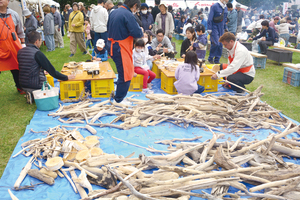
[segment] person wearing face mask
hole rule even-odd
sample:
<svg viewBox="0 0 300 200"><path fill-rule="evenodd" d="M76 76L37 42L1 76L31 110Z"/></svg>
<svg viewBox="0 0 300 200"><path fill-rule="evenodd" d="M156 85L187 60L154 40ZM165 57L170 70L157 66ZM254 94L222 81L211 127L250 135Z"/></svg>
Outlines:
<svg viewBox="0 0 300 200"><path fill-rule="evenodd" d="M227 28L227 24L226 26L228 11L226 5L227 4L229 0L219 0L218 2L211 6L210 12L209 15L207 22L207 31L210 35L211 44L210 53L208 59L208 61L212 64L219 64L220 59L222 54L222 43L219 42L219 38L223 35L224 31L228 31Z"/></svg>
<svg viewBox="0 0 300 200"><path fill-rule="evenodd" d="M228 51L228 64L220 64L220 70L210 78L214 80L224 77L229 81L245 89L245 84L250 84L254 80L255 74L255 68L253 64L253 59L250 53L246 47L236 40L235 36L232 33L228 32L222 35L219 40ZM243 90L233 85L232 85L226 83L222 86L228 89L230 88L238 93L244 92Z"/></svg>
<svg viewBox="0 0 300 200"><path fill-rule="evenodd" d="M136 12L140 6L140 0L125 0L124 4L116 11L111 12L108 21L108 39L109 41L107 47L111 49L107 52L109 52L114 62L115 62L118 74L117 86L115 96L112 92L112 96L115 101L119 103L124 99L127 94L130 84L131 79L133 78L134 70L133 62L132 58L133 50L132 52L133 42L133 38L139 38L143 37L143 33L136 20L132 13Z"/></svg>
<svg viewBox="0 0 300 200"><path fill-rule="evenodd" d="M148 94L152 94L154 92L151 90L152 86L151 81L156 78L156 74L150 70L150 68L147 64L146 60L147 54L145 51L145 43L144 39L139 38L135 43L135 47L133 51L133 56L134 72L137 74L139 74L143 75L143 86L142 93Z"/></svg>
<svg viewBox="0 0 300 200"><path fill-rule="evenodd" d="M142 3L141 5L141 9L139 10L141 10L140 15L143 29L145 30L143 31L150 30L151 30L153 26L153 22L154 23L152 14L149 11L148 13L148 8L149 8L147 4L146 3Z"/></svg>

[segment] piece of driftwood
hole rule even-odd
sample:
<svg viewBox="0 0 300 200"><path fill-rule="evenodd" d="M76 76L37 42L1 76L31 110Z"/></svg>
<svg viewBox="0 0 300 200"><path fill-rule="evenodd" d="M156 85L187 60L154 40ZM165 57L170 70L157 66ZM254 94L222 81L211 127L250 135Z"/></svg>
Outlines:
<svg viewBox="0 0 300 200"><path fill-rule="evenodd" d="M8 189L8 192L12 200L20 200L10 191L12 190Z"/></svg>
<svg viewBox="0 0 300 200"><path fill-rule="evenodd" d="M14 188L19 188L20 186L20 185L24 179L28 172L31 168L32 164L34 160L34 159L33 155L29 160L28 162L22 170L19 176L14 185Z"/></svg>
<svg viewBox="0 0 300 200"><path fill-rule="evenodd" d="M77 191L79 192L80 196L82 199L88 197L87 193L86 192L83 187L82 187L77 183L74 181L74 179L76 180L78 178L74 170L71 170L70 172L72 180L73 180L76 187Z"/></svg>
<svg viewBox="0 0 300 200"><path fill-rule="evenodd" d="M55 181L54 180L53 178L42 173L37 169L32 169L28 170L28 175L29 175L48 184L49 185L53 185Z"/></svg>
<svg viewBox="0 0 300 200"><path fill-rule="evenodd" d="M117 172L112 170L109 167L108 169L109 171L118 177L118 178L123 184L124 185L129 188L133 195L134 195L138 198L144 200L158 200L155 198L153 198L149 196L143 194L137 191L136 190L130 183L122 178Z"/></svg>

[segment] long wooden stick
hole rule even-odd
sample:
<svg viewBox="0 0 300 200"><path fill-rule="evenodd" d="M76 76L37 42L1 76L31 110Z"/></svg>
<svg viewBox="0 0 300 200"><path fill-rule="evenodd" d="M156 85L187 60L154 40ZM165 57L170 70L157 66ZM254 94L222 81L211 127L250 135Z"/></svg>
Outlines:
<svg viewBox="0 0 300 200"><path fill-rule="evenodd" d="M35 157L33 155L25 166L21 171L19 176L14 185L14 188L19 188L20 185L24 179L28 172L30 170Z"/></svg>
<svg viewBox="0 0 300 200"><path fill-rule="evenodd" d="M153 198L151 197L146 195L139 192L127 181L122 178L115 170L111 170L109 167L108 170L112 173L117 176L117 177L125 186L129 188L129 189L132 193L134 195L138 198L144 200L159 200L155 198Z"/></svg>

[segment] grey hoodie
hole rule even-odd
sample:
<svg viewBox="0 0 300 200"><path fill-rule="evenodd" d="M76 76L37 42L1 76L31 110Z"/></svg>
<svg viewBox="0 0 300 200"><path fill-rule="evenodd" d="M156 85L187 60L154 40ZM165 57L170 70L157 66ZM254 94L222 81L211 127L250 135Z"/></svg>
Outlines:
<svg viewBox="0 0 300 200"><path fill-rule="evenodd" d="M108 14L107 10L100 5L96 5L91 12L90 16L90 20L91 30L95 31L97 33L103 33L107 31Z"/></svg>
<svg viewBox="0 0 300 200"><path fill-rule="evenodd" d="M47 35L54 35L55 30L54 27L54 18L52 14L50 13L49 13L45 16L44 21L44 25L43 23L44 30L44 34Z"/></svg>

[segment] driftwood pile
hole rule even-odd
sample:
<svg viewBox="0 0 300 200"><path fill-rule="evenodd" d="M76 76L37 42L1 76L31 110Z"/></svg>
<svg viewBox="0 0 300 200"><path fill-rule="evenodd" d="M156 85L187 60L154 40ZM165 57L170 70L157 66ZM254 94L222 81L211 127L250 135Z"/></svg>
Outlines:
<svg viewBox="0 0 300 200"><path fill-rule="evenodd" d="M287 135L300 131L300 126L295 126L291 122L283 132L271 135L264 140L247 142L241 138L236 141L217 142L223 135L211 131L213 135L212 139L201 143L190 142L199 138L165 140L156 142L161 144L168 145L168 155L152 156L148 157L142 154L137 158L131 158L134 153L126 157L102 153L93 156L89 149L94 147L89 140L95 140L94 135L84 139L76 130L67 130L61 127L50 128L46 138L28 141L22 144L23 150L12 157L14 157L22 153L27 156L32 155L32 157L22 171L15 185L17 189L27 174L36 178L50 185L54 185L54 180L58 175L66 177L74 189L84 200L100 198L135 199L176 199L187 200L191 196L201 197L207 199L238 199L242 196L251 196L255 199L299 199L300 191L300 165L284 161L282 157L300 157L300 138L287 139ZM191 192L190 190L205 189L212 188L211 194L206 193L200 194ZM100 185L108 190L93 191L91 184ZM238 193L227 193L230 186L239 189ZM248 190L242 181L256 185ZM145 174L143 170L153 169L159 168L151 174ZM36 159L38 169L30 169ZM82 171L80 175L76 176L74 169ZM264 193L253 193L264 189ZM90 153L81 153L86 150ZM67 175L69 170L71 178ZM43 158L48 159L45 163ZM77 148L82 148L79 152Z"/></svg>
<svg viewBox="0 0 300 200"><path fill-rule="evenodd" d="M173 96L164 94L149 94L145 96L150 100L145 100L135 99L131 97L126 99L130 101L135 105L130 106L108 100L96 104L86 101L66 106L62 106L54 113L49 114L49 116L58 117L58 120L64 123L86 123L91 126L110 127L121 129L129 129L140 126L146 127L149 126L155 126L163 122L170 122L179 126L187 127L191 124L194 126L204 127L212 130L216 130L227 133L250 133L250 131L262 128L269 129L279 132L278 128L284 129L288 126L289 120L279 115L279 111L273 108L266 103L261 101L260 98L264 93L261 93L262 85L257 90L245 96L229 95L229 94L217 96L209 94L204 96L195 94L193 96L177 95ZM108 115L114 115L118 116L109 123L101 123L101 118ZM121 120L122 123L115 124ZM69 118L66 120L63 118Z"/></svg>

